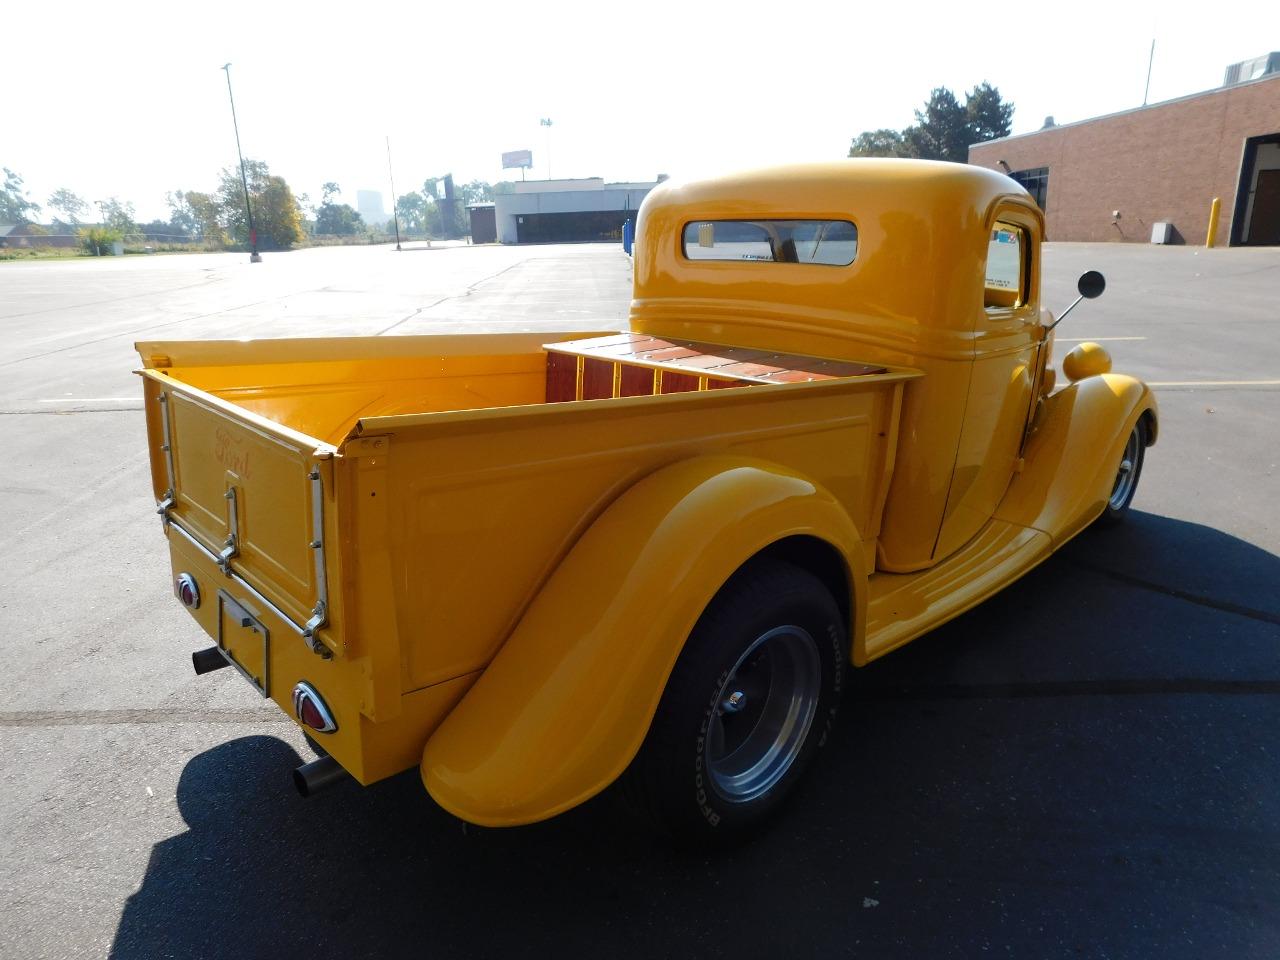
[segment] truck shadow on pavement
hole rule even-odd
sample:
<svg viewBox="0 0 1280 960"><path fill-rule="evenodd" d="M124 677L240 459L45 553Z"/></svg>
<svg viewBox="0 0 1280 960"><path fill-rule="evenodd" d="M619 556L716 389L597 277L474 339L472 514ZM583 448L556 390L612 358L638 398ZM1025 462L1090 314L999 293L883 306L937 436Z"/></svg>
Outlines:
<svg viewBox="0 0 1280 960"><path fill-rule="evenodd" d="M685 956L973 956L985 950L1013 956L1260 957L1280 954L1280 751L1272 734L1280 720L1280 558L1216 530L1138 513L1124 529L1090 531L1017 585L926 638L854 675L839 730L777 826L747 845L715 855L677 850L620 814L608 793L558 819L514 831L468 828L430 803L414 770L364 790L348 783L305 802L291 792L286 773L301 760L289 745L266 735L233 740L189 760L177 788L187 831L155 845L142 886L124 908L112 957Z"/></svg>

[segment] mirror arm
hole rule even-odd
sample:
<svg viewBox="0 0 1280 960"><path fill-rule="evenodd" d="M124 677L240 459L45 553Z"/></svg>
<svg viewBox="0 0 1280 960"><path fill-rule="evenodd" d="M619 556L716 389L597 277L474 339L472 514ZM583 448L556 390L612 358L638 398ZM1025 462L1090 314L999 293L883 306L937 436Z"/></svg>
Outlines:
<svg viewBox="0 0 1280 960"><path fill-rule="evenodd" d="M1083 295L1079 295L1055 320L1055 321L1046 328L1046 333L1053 330L1083 299L1085 299Z"/></svg>

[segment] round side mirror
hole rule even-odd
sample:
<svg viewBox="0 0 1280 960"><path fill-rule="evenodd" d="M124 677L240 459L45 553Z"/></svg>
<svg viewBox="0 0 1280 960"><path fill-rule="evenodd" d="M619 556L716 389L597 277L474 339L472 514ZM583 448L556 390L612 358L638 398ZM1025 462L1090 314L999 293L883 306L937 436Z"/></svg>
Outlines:
<svg viewBox="0 0 1280 960"><path fill-rule="evenodd" d="M1105 277L1098 271L1090 270L1081 275L1078 282L1078 293L1086 299L1093 299L1098 297L1104 292L1106 285Z"/></svg>

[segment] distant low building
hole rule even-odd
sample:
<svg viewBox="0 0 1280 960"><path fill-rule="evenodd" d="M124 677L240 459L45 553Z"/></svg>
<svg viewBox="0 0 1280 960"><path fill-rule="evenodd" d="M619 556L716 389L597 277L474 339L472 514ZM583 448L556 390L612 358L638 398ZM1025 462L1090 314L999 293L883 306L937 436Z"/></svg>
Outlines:
<svg viewBox="0 0 1280 960"><path fill-rule="evenodd" d="M356 194L357 202L357 211L367 225L380 225L391 219L391 214L386 211L383 206L383 196L380 191L366 190L357 190Z"/></svg>
<svg viewBox="0 0 1280 960"><path fill-rule="evenodd" d="M1205 243L1213 198L1221 199L1218 245L1280 245L1280 71L1280 55L1272 54L1228 68L1225 87L1113 114L970 146L968 162L1004 172L1027 188L1045 212L1050 240Z"/></svg>
<svg viewBox="0 0 1280 960"><path fill-rule="evenodd" d="M495 203L491 202L482 202L467 205L470 228L471 242L475 244L494 243L497 239Z"/></svg>
<svg viewBox="0 0 1280 960"><path fill-rule="evenodd" d="M622 224L628 219L634 219L640 203L657 182L630 182L608 183L599 177L591 178L515 182L512 192L495 196L495 227L498 241L505 244L522 243L621 241Z"/></svg>
<svg viewBox="0 0 1280 960"><path fill-rule="evenodd" d="M7 225L0 224L0 248L69 248L80 245L80 238L73 233L67 233L65 225L59 224L49 227L28 223L27 224Z"/></svg>

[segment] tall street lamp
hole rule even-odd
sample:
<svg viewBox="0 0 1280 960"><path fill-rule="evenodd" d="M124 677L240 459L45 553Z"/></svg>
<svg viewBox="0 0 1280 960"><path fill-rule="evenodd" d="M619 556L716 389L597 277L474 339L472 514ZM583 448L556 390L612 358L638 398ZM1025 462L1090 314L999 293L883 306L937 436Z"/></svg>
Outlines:
<svg viewBox="0 0 1280 960"><path fill-rule="evenodd" d="M101 200L96 200L95 203L98 207L100 212L100 217L102 222L100 231L96 242L97 252L97 256L102 257L101 244L101 240L107 225L106 207L107 201Z"/></svg>
<svg viewBox="0 0 1280 960"><path fill-rule="evenodd" d="M241 148L229 71L231 64L227 63L222 68L226 74L230 102L241 173L245 200L251 250L250 263L261 262L261 257L258 251L256 230L253 220L244 162Z"/></svg>
<svg viewBox="0 0 1280 960"><path fill-rule="evenodd" d="M551 118L540 118L540 126L547 128L546 142L547 164L547 179L551 180L551 165L550 132L553 122Z"/></svg>
<svg viewBox="0 0 1280 960"><path fill-rule="evenodd" d="M386 139L388 162L389 179L391 190L391 195L396 236L396 251L402 251L399 231L397 199L394 184L389 137L388 135Z"/></svg>

